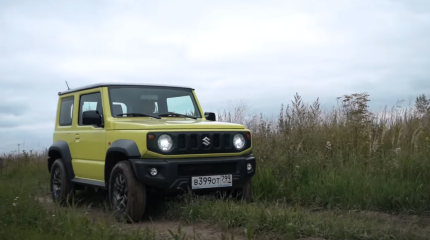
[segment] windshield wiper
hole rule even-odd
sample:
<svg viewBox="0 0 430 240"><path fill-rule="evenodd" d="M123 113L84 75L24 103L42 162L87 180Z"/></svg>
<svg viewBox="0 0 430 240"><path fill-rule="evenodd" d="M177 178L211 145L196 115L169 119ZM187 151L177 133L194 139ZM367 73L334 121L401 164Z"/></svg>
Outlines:
<svg viewBox="0 0 430 240"><path fill-rule="evenodd" d="M158 114L158 116L165 117L167 117L171 116L171 117L175 116L180 117L184 117L188 118L197 119L197 117L187 115L176 113L171 112L171 113Z"/></svg>
<svg viewBox="0 0 430 240"><path fill-rule="evenodd" d="M125 115L130 116L134 116L151 117L159 119L160 119L162 118L156 115L141 113L124 113L122 114L118 114L115 116L123 116Z"/></svg>

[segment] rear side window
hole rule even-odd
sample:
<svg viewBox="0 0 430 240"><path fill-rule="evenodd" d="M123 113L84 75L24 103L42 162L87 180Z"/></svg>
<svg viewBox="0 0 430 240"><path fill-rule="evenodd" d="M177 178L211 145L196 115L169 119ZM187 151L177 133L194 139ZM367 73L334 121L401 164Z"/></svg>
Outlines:
<svg viewBox="0 0 430 240"><path fill-rule="evenodd" d="M73 96L71 97L63 98L61 101L60 113L59 120L59 125L62 126L70 126L72 125L73 115L73 110L74 98Z"/></svg>

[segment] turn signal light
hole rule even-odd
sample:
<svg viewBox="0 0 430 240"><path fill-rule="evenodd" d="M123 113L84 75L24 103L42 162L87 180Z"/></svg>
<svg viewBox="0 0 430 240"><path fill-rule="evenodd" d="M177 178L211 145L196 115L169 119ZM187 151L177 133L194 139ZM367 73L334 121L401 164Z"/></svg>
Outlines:
<svg viewBox="0 0 430 240"><path fill-rule="evenodd" d="M252 138L251 137L250 133L246 133L246 138L248 139Z"/></svg>
<svg viewBox="0 0 430 240"><path fill-rule="evenodd" d="M152 134L149 135L149 140L154 140L155 138L156 137Z"/></svg>

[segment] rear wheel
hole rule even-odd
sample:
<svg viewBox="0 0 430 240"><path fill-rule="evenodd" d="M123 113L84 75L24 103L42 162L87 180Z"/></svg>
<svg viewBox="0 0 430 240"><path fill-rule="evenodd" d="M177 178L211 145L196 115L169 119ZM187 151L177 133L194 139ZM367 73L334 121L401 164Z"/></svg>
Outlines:
<svg viewBox="0 0 430 240"><path fill-rule="evenodd" d="M111 173L109 181L109 200L114 211L114 215L118 221L132 222L136 222L140 221L145 211L146 201L146 190L145 185L139 182L134 175L129 162L127 161L121 161L115 165Z"/></svg>
<svg viewBox="0 0 430 240"><path fill-rule="evenodd" d="M50 188L51 192L51 196L54 202L57 202L61 204L65 204L69 198L73 197L73 195L74 191L72 182L68 179L62 159L56 159L52 165L51 170Z"/></svg>

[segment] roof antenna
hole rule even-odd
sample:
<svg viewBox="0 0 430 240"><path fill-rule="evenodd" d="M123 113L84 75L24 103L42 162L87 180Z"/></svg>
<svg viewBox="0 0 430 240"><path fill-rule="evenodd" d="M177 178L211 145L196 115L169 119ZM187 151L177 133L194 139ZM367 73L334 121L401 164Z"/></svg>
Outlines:
<svg viewBox="0 0 430 240"><path fill-rule="evenodd" d="M69 91L70 89L70 88L67 82L68 81L65 81L68 88Z"/></svg>

